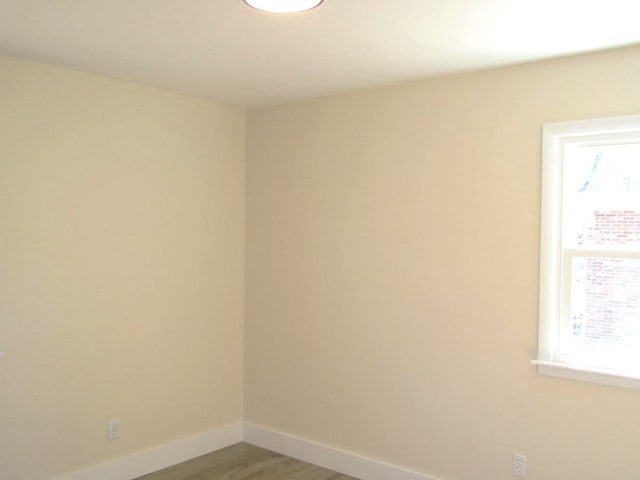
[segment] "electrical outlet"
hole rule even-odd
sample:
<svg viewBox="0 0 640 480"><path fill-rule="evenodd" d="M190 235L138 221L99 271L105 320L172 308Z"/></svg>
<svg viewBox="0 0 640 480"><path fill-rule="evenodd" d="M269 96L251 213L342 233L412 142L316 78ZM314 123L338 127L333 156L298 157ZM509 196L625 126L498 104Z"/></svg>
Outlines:
<svg viewBox="0 0 640 480"><path fill-rule="evenodd" d="M117 419L113 419L109 421L108 426L108 439L110 440L114 440L118 438L119 436L119 420Z"/></svg>
<svg viewBox="0 0 640 480"><path fill-rule="evenodd" d="M512 460L512 473L515 477L526 478L527 457L522 454L513 453Z"/></svg>

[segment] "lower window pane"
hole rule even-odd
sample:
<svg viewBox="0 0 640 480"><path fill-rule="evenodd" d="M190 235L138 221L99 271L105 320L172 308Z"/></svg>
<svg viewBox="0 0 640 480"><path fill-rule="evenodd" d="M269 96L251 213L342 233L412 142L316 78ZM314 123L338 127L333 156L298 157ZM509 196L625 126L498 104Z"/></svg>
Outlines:
<svg viewBox="0 0 640 480"><path fill-rule="evenodd" d="M626 369L625 364L638 358L640 354L640 259L591 257L572 257L571 262L571 289L569 315L569 328L564 335L572 338L565 338L563 344L569 349L565 353L574 356L582 357L584 361L595 366Z"/></svg>

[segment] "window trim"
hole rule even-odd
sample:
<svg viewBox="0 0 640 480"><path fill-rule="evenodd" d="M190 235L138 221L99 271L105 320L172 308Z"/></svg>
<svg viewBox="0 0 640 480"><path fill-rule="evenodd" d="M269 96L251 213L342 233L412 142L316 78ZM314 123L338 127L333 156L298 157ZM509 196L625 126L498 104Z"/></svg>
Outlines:
<svg viewBox="0 0 640 480"><path fill-rule="evenodd" d="M561 271L562 254L561 243L561 221L562 209L560 200L562 192L562 155L564 143L586 143L592 141L600 142L610 140L620 143L626 138L640 137L640 115L570 122L543 124L542 139L542 172L540 250L540 261L538 357L531 363L537 366L538 374L543 375L628 388L640 389L640 377L624 372L597 368L561 361L558 357L559 330L561 326L560 300L562 296Z"/></svg>

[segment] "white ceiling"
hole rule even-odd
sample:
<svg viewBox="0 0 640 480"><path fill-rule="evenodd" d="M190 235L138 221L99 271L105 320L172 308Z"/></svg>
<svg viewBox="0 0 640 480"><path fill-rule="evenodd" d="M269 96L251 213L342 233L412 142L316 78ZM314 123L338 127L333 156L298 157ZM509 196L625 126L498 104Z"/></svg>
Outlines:
<svg viewBox="0 0 640 480"><path fill-rule="evenodd" d="M640 43L640 0L326 0L317 10L295 15L268 15L252 9L239 0L0 0L0 52L39 60L81 70L248 107L268 105L408 81L426 77Z"/></svg>

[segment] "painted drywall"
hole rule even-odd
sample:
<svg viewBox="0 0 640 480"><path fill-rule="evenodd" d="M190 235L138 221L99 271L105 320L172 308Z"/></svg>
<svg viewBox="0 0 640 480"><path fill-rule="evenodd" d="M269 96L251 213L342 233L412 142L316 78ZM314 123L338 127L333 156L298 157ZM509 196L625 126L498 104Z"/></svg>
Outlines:
<svg viewBox="0 0 640 480"><path fill-rule="evenodd" d="M511 479L511 452L528 455L528 480L629 480L638 479L637 440L640 436L640 391L541 377L529 362L536 355L537 329L541 142L542 123L640 113L640 47L450 77L249 112L247 159L247 262L245 350L245 421L448 480Z"/></svg>
<svg viewBox="0 0 640 480"><path fill-rule="evenodd" d="M38 480L119 457L242 420L245 111L205 101L8 57L0 57L0 350L7 354L0 358L0 479L5 480ZM120 439L107 442L107 422L111 417L120 419Z"/></svg>

